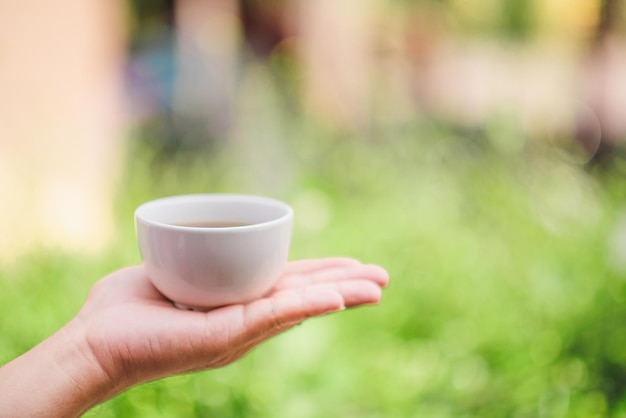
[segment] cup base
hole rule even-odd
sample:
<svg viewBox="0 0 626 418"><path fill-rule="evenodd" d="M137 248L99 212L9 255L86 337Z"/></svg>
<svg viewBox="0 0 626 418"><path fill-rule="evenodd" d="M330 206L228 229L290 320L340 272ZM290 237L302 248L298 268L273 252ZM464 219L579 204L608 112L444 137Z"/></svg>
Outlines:
<svg viewBox="0 0 626 418"><path fill-rule="evenodd" d="M206 312L212 309L213 308L201 307L191 306L183 304L176 302L172 302L175 307L181 310L194 311L202 312Z"/></svg>

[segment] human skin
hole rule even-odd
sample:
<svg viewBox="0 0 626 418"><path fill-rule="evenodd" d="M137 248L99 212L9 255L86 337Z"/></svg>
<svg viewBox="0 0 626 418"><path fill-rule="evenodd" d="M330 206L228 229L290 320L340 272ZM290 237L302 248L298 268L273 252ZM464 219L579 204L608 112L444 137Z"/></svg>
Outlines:
<svg viewBox="0 0 626 418"><path fill-rule="evenodd" d="M310 318L366 304L377 304L389 279L386 271L379 266L363 264L356 260L345 258L326 258L289 262L274 288L264 297L244 305L233 305L206 312L178 310L154 288L140 266L129 267L110 274L93 287L85 303L76 316L54 334L19 357L0 368L0 417L75 417L135 385L167 376L221 367L235 361L260 343Z"/></svg>

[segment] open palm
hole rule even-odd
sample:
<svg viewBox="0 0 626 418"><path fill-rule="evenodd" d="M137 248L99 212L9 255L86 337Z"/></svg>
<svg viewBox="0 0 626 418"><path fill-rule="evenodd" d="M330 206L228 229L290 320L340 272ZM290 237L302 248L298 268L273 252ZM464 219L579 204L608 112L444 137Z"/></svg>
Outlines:
<svg viewBox="0 0 626 418"><path fill-rule="evenodd" d="M77 319L83 329L90 349L104 371L112 382L122 382L126 386L173 374L223 366L235 360L263 341L309 318L363 304L377 303L381 296L381 288L388 284L388 275L382 268L345 258L329 258L289 262L276 285L265 297L246 304L228 306L205 313L177 309L153 287L140 266L123 269L106 277L93 288Z"/></svg>

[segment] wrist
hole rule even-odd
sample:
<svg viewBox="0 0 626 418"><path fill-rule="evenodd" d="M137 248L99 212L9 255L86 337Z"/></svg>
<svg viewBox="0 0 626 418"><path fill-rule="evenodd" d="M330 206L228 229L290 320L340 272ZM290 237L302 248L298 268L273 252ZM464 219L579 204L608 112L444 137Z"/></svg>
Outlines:
<svg viewBox="0 0 626 418"><path fill-rule="evenodd" d="M61 373L65 374L68 382L72 385L73 398L79 400L84 408L82 412L114 396L124 389L119 378L108 373L101 365L87 339L85 329L80 321L73 319L47 341L51 346L48 350L51 354L53 364L57 365Z"/></svg>
<svg viewBox="0 0 626 418"><path fill-rule="evenodd" d="M47 416L74 417L80 415L97 404L102 402L123 390L118 383L112 380L100 366L88 344L83 327L77 320L73 320L57 332L24 354L0 368L0 391L3 395L0 400L0 417Z"/></svg>

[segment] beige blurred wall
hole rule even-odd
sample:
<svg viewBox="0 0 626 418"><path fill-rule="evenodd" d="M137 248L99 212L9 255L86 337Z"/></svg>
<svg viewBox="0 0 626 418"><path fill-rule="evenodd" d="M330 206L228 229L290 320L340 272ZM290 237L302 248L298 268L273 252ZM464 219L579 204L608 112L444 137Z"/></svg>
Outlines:
<svg viewBox="0 0 626 418"><path fill-rule="evenodd" d="M60 0L53 2L24 1L0 3L0 261L9 259L39 246L57 245L69 249L96 249L106 243L112 232L112 205L114 186L120 170L123 134L122 105L122 66L124 58L124 34L123 3L119 1L94 2L74 0Z"/></svg>
<svg viewBox="0 0 626 418"><path fill-rule="evenodd" d="M294 3L296 8L297 30L300 40L300 54L305 70L305 102L311 113L327 119L340 126L354 128L368 123L369 111L371 104L371 89L377 5L377 0L299 0Z"/></svg>

